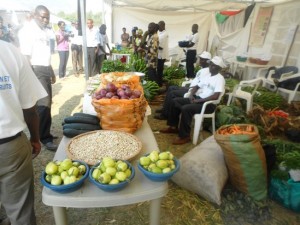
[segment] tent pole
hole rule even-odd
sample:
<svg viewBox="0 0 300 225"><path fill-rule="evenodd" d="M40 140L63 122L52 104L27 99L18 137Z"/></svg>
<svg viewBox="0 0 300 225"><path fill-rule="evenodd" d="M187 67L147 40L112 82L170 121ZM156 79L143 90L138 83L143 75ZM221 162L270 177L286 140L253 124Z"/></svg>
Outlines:
<svg viewBox="0 0 300 225"><path fill-rule="evenodd" d="M79 4L78 7L80 8L81 18L81 24L82 32L83 44L84 62L85 79L88 80L89 78L89 73L88 73L91 68L89 68L88 63L87 52L87 48L86 31L86 0L79 0Z"/></svg>

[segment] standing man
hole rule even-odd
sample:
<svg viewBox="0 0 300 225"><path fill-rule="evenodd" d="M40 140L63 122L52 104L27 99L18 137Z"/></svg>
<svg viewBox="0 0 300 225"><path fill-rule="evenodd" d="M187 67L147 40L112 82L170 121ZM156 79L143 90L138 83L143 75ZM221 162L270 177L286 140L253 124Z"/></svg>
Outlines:
<svg viewBox="0 0 300 225"><path fill-rule="evenodd" d="M165 22L163 21L161 21L157 24L159 25L159 29L158 33L159 41L158 55L157 72L158 85L161 87L163 82L163 76L164 64L169 55L169 50L168 46L169 42L169 38L168 34L165 29Z"/></svg>
<svg viewBox="0 0 300 225"><path fill-rule="evenodd" d="M199 42L198 25L199 24L193 24L192 27L192 36L191 34L188 40L189 42L185 51L186 51L186 63L187 77L188 79L192 79L195 77L194 70L194 64L196 59L198 42Z"/></svg>
<svg viewBox="0 0 300 225"><path fill-rule="evenodd" d="M150 81L154 81L157 83L159 83L157 76L157 71L156 73L157 67L158 51L159 43L159 39L157 33L158 29L158 25L152 22L148 24L148 37L146 49L146 55L148 72L148 76Z"/></svg>
<svg viewBox="0 0 300 225"><path fill-rule="evenodd" d="M87 25L88 29L86 31L87 50L88 64L88 73L89 77L93 76L100 72L101 71L97 71L96 60L98 50L99 38L99 34L98 29L96 29L93 25L93 21L92 19L88 19L87 21Z"/></svg>
<svg viewBox="0 0 300 225"><path fill-rule="evenodd" d="M52 88L51 84L56 83L56 78L53 70L51 64L51 57L50 40L51 36L49 31L47 27L49 23L50 13L48 9L44 5L40 5L35 8L34 19L27 27L21 28L24 29L21 33L27 36L25 37L20 36L21 39L25 38L26 42L21 41L20 43L24 43L25 44L20 46L21 51L28 59L31 63L32 68L38 79L41 83L47 92L48 96L39 100L37 103L37 108L39 116L40 122L39 133L40 131L40 141L44 144L47 149L52 151L56 151L57 145L53 143L53 136L50 132L52 120L51 115L52 93Z"/></svg>
<svg viewBox="0 0 300 225"><path fill-rule="evenodd" d="M181 97L173 99L171 104L167 121L167 125L170 125L165 129L160 130L161 133L178 133L178 136L173 142L174 145L179 145L184 144L190 142L190 136L192 120L194 115L200 113L204 102L218 99L219 95L224 94L225 86L225 80L223 76L219 73L222 68L226 67L226 66L221 57L215 56L211 61L209 67L210 76L205 76L200 79L197 85L193 87L188 98L183 98ZM209 113L214 111L216 107L214 104L209 104L206 109L205 113Z"/></svg>
<svg viewBox="0 0 300 225"><path fill-rule="evenodd" d="M99 41L97 59L97 72L98 70L101 74L101 70L103 62L106 58L106 55L111 55L111 51L110 47L108 43L109 42L108 37L106 34L106 30L107 28L105 24L102 24L99 29ZM106 46L109 50L109 52L106 52Z"/></svg>
<svg viewBox="0 0 300 225"><path fill-rule="evenodd" d="M72 32L74 35L75 36L71 37L71 44L72 58L73 72L76 77L78 77L81 72L82 74L83 70L83 58L82 45L83 41L82 36L79 36L78 31L78 22L76 21L72 30Z"/></svg>
<svg viewBox="0 0 300 225"><path fill-rule="evenodd" d="M11 220L9 224L16 225L36 225L36 221L34 209L34 181L32 159L40 153L41 147L39 135L39 121L36 109L36 101L48 95L32 70L26 58L20 54L19 50L10 44L0 40L0 109L1 107L0 118L0 201L8 217L5 221ZM29 129L30 137L30 142L23 131L27 127Z"/></svg>

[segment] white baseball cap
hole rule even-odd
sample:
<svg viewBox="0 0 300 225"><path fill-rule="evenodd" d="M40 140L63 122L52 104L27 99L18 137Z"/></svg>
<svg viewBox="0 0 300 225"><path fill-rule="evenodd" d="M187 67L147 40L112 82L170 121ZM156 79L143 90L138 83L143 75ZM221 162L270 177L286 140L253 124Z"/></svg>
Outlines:
<svg viewBox="0 0 300 225"><path fill-rule="evenodd" d="M204 51L198 56L204 59L209 59L210 61L211 57L211 53L206 51Z"/></svg>
<svg viewBox="0 0 300 225"><path fill-rule="evenodd" d="M227 67L222 58L218 56L216 56L212 58L211 61L213 63L216 65L221 66L219 67L223 68Z"/></svg>

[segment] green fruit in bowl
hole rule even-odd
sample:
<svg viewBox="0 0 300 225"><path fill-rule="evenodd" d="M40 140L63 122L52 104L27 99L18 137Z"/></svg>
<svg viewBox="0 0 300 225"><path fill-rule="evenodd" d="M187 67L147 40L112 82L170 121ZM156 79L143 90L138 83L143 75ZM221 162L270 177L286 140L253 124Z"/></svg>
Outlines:
<svg viewBox="0 0 300 225"><path fill-rule="evenodd" d="M142 157L141 157L139 161L141 162L139 163L143 166L147 166L150 165L151 161L152 160L148 157L144 156Z"/></svg>
<svg viewBox="0 0 300 225"><path fill-rule="evenodd" d="M49 162L46 166L45 170L46 174L51 175L56 174L58 171L58 166L53 162Z"/></svg>
<svg viewBox="0 0 300 225"><path fill-rule="evenodd" d="M107 184L111 181L111 176L107 173L106 172L102 173L99 177L99 179L98 179L100 183Z"/></svg>
<svg viewBox="0 0 300 225"><path fill-rule="evenodd" d="M123 181L125 181L127 177L125 172L120 171L116 173L115 178L122 182Z"/></svg>
<svg viewBox="0 0 300 225"><path fill-rule="evenodd" d="M156 162L159 158L159 152L157 151L152 151L149 155L149 157L152 162Z"/></svg>
<svg viewBox="0 0 300 225"><path fill-rule="evenodd" d="M121 162L117 164L117 169L118 171L122 171L123 172L127 170L128 166L125 162Z"/></svg>
<svg viewBox="0 0 300 225"><path fill-rule="evenodd" d="M101 170L97 168L96 167L93 171L92 176L95 180L99 180L99 178L101 174Z"/></svg>
<svg viewBox="0 0 300 225"><path fill-rule="evenodd" d="M169 152L161 152L163 153L159 153L159 159L164 160L170 159L169 158Z"/></svg>
<svg viewBox="0 0 300 225"><path fill-rule="evenodd" d="M66 159L61 162L60 166L63 170L67 170L71 168L73 165L73 164L72 160L67 158L68 159Z"/></svg>
<svg viewBox="0 0 300 225"><path fill-rule="evenodd" d="M166 168L167 166L168 168L168 162L165 160L159 160L156 162L156 166L162 169Z"/></svg>
<svg viewBox="0 0 300 225"><path fill-rule="evenodd" d="M53 175L51 178L51 185L61 185L62 184L62 180L60 176L58 175Z"/></svg>
<svg viewBox="0 0 300 225"><path fill-rule="evenodd" d="M117 171L118 170L114 167L110 167L106 168L106 171L105 172L109 174L111 177L115 176L115 175Z"/></svg>

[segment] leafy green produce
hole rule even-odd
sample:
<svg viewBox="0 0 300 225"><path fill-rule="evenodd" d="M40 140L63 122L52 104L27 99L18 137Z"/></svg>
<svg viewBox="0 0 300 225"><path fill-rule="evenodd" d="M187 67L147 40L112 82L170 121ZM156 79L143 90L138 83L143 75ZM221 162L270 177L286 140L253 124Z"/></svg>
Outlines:
<svg viewBox="0 0 300 225"><path fill-rule="evenodd" d="M101 70L101 73L118 72L127 72L132 71L132 70L129 64L122 63L120 60L105 60L103 63Z"/></svg>
<svg viewBox="0 0 300 225"><path fill-rule="evenodd" d="M185 70L182 68L178 67L174 65L173 65L169 67L164 69L163 76L163 80L164 80L168 82L174 79L180 79L185 77Z"/></svg>
<svg viewBox="0 0 300 225"><path fill-rule="evenodd" d="M217 108L216 113L216 126L219 127L223 125L232 124L236 124L247 123L248 121L245 111L243 111L240 107L232 105L228 106L223 105L219 105Z"/></svg>

